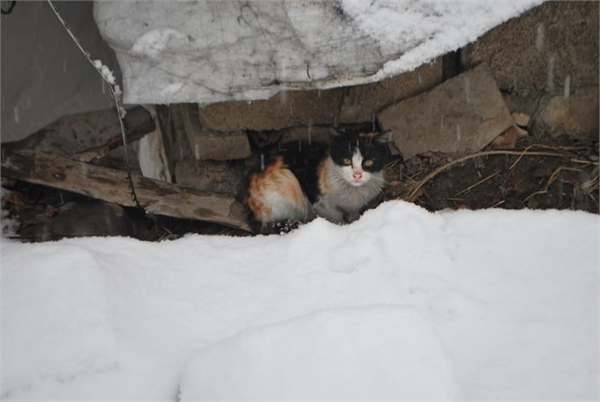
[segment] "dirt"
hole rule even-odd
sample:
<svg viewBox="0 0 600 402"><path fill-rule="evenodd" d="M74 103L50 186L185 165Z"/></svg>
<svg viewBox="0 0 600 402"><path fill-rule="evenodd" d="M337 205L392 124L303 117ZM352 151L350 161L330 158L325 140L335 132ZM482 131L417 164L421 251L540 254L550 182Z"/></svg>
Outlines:
<svg viewBox="0 0 600 402"><path fill-rule="evenodd" d="M598 140L582 140L564 136L557 138L536 138L526 137L519 140L514 148L501 150L486 149L470 155L431 153L413 158L405 163L392 164L387 170L387 177L391 184L386 190L385 199L402 199L411 201L431 211L446 209L469 209L474 210L490 208L517 209L568 209L599 213L598 164ZM490 151L495 154L475 156ZM432 178L426 177L433 172L438 172ZM451 166L453 161L465 160Z"/></svg>
<svg viewBox="0 0 600 402"><path fill-rule="evenodd" d="M513 149L486 149L473 154L455 154L429 153L417 156L405 162L400 159L391 161L384 172L389 183L384 194L384 200L400 199L413 202L431 211L447 209L467 209L474 210L492 208L515 209L556 209L579 210L599 214L598 140L586 140L564 136L557 138L539 138L525 137L519 140ZM83 196L21 182L3 181L3 186L13 192L3 200L10 217L20 221L19 235L22 241L42 241L89 235L84 227L79 231L64 233L56 233L49 229L49 222L58 218L64 204L75 203L80 209L88 208L93 201ZM217 225L201 222L156 216L149 217L134 209L123 208L124 216L127 221L128 235L147 241L158 241L176 239L188 233L243 236L247 233ZM93 235L99 235L98 230L95 226ZM113 235L112 227L105 230Z"/></svg>

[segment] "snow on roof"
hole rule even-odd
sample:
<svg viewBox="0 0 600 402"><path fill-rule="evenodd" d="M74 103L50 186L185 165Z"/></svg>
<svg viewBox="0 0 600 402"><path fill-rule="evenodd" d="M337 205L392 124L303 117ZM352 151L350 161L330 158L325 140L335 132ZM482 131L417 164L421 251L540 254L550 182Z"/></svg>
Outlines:
<svg viewBox="0 0 600 402"><path fill-rule="evenodd" d="M412 70L436 57L465 46L492 28L543 2L542 0L496 1L445 1L343 0L319 2L300 0L203 1L138 1L123 2L95 1L94 17L102 35L116 52L123 75L126 103L162 103L193 102L205 104L229 100L246 100L267 99L282 89L329 88L378 81L403 72Z"/></svg>

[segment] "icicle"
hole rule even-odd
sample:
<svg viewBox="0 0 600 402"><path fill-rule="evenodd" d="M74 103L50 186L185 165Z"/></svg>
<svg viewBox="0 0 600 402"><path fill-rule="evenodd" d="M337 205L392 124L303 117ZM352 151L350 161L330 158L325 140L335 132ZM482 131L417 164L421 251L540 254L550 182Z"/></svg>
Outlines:
<svg viewBox="0 0 600 402"><path fill-rule="evenodd" d="M570 95L570 79L571 81L570 75L567 75L565 79L564 88L564 99L568 99Z"/></svg>
<svg viewBox="0 0 600 402"><path fill-rule="evenodd" d="M106 93L105 82L104 80L101 80L102 90L102 94L105 94Z"/></svg>
<svg viewBox="0 0 600 402"><path fill-rule="evenodd" d="M18 105L13 108L14 114L14 120L17 125L20 121Z"/></svg>
<svg viewBox="0 0 600 402"><path fill-rule="evenodd" d="M558 182L558 200L559 204L563 202L564 188L563 181L561 180L557 180Z"/></svg>
<svg viewBox="0 0 600 402"><path fill-rule="evenodd" d="M554 71L555 59L555 55L552 55L548 61L547 74L547 90L549 91L553 91L554 89Z"/></svg>
<svg viewBox="0 0 600 402"><path fill-rule="evenodd" d="M43 225L41 237L41 241L44 242L46 242L48 238L48 227L47 225Z"/></svg>
<svg viewBox="0 0 600 402"><path fill-rule="evenodd" d="M199 145L197 142L195 145L195 156L198 161L200 158Z"/></svg>
<svg viewBox="0 0 600 402"><path fill-rule="evenodd" d="M537 33L535 46L538 51L541 51L544 45L545 35L544 24L540 23L537 28Z"/></svg>
<svg viewBox="0 0 600 402"><path fill-rule="evenodd" d="M286 90L281 90L279 93L279 99L281 104L284 105L287 103L288 103L288 95Z"/></svg>
<svg viewBox="0 0 600 402"><path fill-rule="evenodd" d="M261 153L260 158L261 167L261 171L264 170L265 166L264 158L264 154Z"/></svg>
<svg viewBox="0 0 600 402"><path fill-rule="evenodd" d="M467 51L466 48L461 48L459 51L459 62L461 67L466 67L468 63Z"/></svg>

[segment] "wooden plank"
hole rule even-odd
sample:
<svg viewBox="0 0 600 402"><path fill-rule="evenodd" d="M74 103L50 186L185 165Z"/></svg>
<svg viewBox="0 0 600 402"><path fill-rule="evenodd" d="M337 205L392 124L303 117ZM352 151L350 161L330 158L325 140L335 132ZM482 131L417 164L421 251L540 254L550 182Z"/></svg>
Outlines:
<svg viewBox="0 0 600 402"><path fill-rule="evenodd" d="M88 162L94 159L100 159L110 155L110 152L122 146L122 137L119 120L114 109L95 111L64 116L23 139L15 142L2 143L2 148L5 153L21 149L25 149L71 157L84 162ZM150 113L140 106L130 109L125 117L126 135L128 144L138 140L155 130L155 123Z"/></svg>
<svg viewBox="0 0 600 402"><path fill-rule="evenodd" d="M130 193L126 172L80 162L69 158L26 150L20 150L7 154L2 162L1 176L82 194L93 198L129 207L135 206ZM133 181L140 204L150 213L180 218L206 221L220 224L244 230L251 231L246 219L245 208L232 197L202 192L197 190L147 178L137 174L132 174Z"/></svg>

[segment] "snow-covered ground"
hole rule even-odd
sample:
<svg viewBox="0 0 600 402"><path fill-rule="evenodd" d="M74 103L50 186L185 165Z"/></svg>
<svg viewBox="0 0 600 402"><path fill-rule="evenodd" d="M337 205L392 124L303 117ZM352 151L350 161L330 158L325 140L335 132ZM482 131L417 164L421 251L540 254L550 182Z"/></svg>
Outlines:
<svg viewBox="0 0 600 402"><path fill-rule="evenodd" d="M397 201L383 204L350 226L337 226L319 219L286 236L239 238L191 235L173 242L147 243L125 238L90 238L29 245L2 239L2 399L59 400L159 400L333 398L392 399L596 400L598 375L598 267L599 216L585 213L562 211L464 211L429 213L414 205Z"/></svg>

